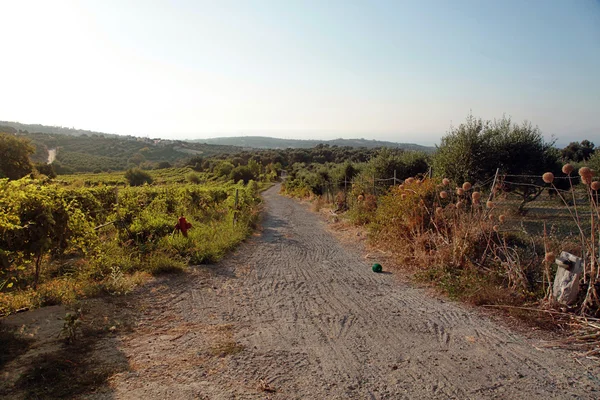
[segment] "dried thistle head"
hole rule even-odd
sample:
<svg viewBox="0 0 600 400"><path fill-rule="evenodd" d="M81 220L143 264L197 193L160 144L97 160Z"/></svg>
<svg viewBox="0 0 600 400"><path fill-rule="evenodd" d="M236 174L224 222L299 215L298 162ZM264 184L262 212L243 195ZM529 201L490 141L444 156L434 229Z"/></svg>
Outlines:
<svg viewBox="0 0 600 400"><path fill-rule="evenodd" d="M443 212L443 208L441 207L437 207L435 211L435 212L437 215L441 215Z"/></svg>
<svg viewBox="0 0 600 400"><path fill-rule="evenodd" d="M556 256L555 255L553 252L548 252L545 254L544 261L549 263L554 262Z"/></svg>
<svg viewBox="0 0 600 400"><path fill-rule="evenodd" d="M412 177L410 177L406 179L405 182L406 183L411 184L416 180Z"/></svg>
<svg viewBox="0 0 600 400"><path fill-rule="evenodd" d="M444 186L448 186L450 184L450 180L448 178L444 178L442 179L442 183Z"/></svg>
<svg viewBox="0 0 600 400"><path fill-rule="evenodd" d="M596 191L600 190L600 182L598 181L593 181L590 186L591 186L591 188L595 191Z"/></svg>
<svg viewBox="0 0 600 400"><path fill-rule="evenodd" d="M405 200L407 196L404 192L402 195L401 193L401 199L404 200Z"/></svg>
<svg viewBox="0 0 600 400"><path fill-rule="evenodd" d="M564 165L563 164L562 171L563 173L569 175L574 171L574 166L568 163Z"/></svg>
<svg viewBox="0 0 600 400"><path fill-rule="evenodd" d="M578 172L580 176L587 175L591 174L592 172L590 168L588 167L581 167Z"/></svg>
<svg viewBox="0 0 600 400"><path fill-rule="evenodd" d="M471 196L473 201L476 202L478 202L481 198L481 193L477 191L474 191Z"/></svg>
<svg viewBox="0 0 600 400"><path fill-rule="evenodd" d="M495 205L493 201L490 200L486 202L486 206L487 208L492 209Z"/></svg>
<svg viewBox="0 0 600 400"><path fill-rule="evenodd" d="M554 174L550 172L547 172L542 175L542 178L544 182L549 184L553 182L554 178Z"/></svg>
<svg viewBox="0 0 600 400"><path fill-rule="evenodd" d="M464 189L462 188L457 188L456 190L456 194L459 196L463 196L464 194Z"/></svg>
<svg viewBox="0 0 600 400"><path fill-rule="evenodd" d="M492 221L493 221L495 217L494 215L490 213L488 217L489 220Z"/></svg>
<svg viewBox="0 0 600 400"><path fill-rule="evenodd" d="M499 232L499 227L498 225L494 225L492 229L496 232Z"/></svg>
<svg viewBox="0 0 600 400"><path fill-rule="evenodd" d="M364 200L364 196L362 194L358 196L357 199L360 203L362 201Z"/></svg>
<svg viewBox="0 0 600 400"><path fill-rule="evenodd" d="M591 184L592 180L593 173L591 169L588 167L583 167L578 170L580 176L583 183L587 185Z"/></svg>
<svg viewBox="0 0 600 400"><path fill-rule="evenodd" d="M400 190L403 190L404 188L404 184L400 184L399 187Z"/></svg>
<svg viewBox="0 0 600 400"><path fill-rule="evenodd" d="M471 190L472 186L473 185L469 182L464 182L462 186L462 187L464 191L468 191Z"/></svg>
<svg viewBox="0 0 600 400"><path fill-rule="evenodd" d="M448 197L448 193L445 191L441 191L439 195L441 197L439 198L446 199Z"/></svg>
<svg viewBox="0 0 600 400"><path fill-rule="evenodd" d="M500 223L504 223L506 220L506 216L504 215L500 215L498 218L498 219Z"/></svg>
<svg viewBox="0 0 600 400"><path fill-rule="evenodd" d="M456 206L457 209L461 209L464 205L464 202L460 201L458 201L455 206Z"/></svg>

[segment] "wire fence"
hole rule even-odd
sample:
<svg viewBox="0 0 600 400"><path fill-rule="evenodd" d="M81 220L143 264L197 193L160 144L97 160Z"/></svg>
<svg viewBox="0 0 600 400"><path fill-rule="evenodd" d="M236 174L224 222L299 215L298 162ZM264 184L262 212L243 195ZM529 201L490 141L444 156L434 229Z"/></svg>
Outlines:
<svg viewBox="0 0 600 400"><path fill-rule="evenodd" d="M558 181L554 186L544 183L541 175L522 174L502 174L498 172L494 176L472 185L471 191L480 191L483 198L494 199L496 213L504 215L506 230L517 230L529 234L539 234L546 228L560 238L580 234L573 214L575 209L584 231L591 231L590 218L594 211L593 204L599 204L598 193L583 185L579 176L554 177ZM395 175L388 178L368 177L360 175L352 179L330 180L323 184L322 198L328 203L334 204L339 208L347 208L353 188L360 188L364 193L378 197L387 194L391 188L405 182L405 178L400 178ZM421 178L433 176L431 170Z"/></svg>

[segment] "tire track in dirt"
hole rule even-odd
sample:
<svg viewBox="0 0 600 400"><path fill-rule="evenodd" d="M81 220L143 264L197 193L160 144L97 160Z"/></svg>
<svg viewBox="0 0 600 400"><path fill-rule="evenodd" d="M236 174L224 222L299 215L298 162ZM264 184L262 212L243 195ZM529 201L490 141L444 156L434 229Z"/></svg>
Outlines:
<svg viewBox="0 0 600 400"><path fill-rule="evenodd" d="M378 399L580 398L593 399L600 397L600 385L593 373L574 361L566 351L534 348L536 342L521 336L460 305L431 298L424 291L397 282L391 274L373 274L357 249L341 245L324 227L324 223L303 204L277 195L278 185L265 192L266 214L261 235L252 239L218 267L211 267L195 278L167 279L163 291L147 295L147 312L142 317L145 335L139 331L123 341L123 350L134 362L143 354L159 365L176 366L177 375L142 369L115 377L110 390L90 397L107 398L191 398L224 399L232 398L319 399L337 398ZM220 326L231 340L229 354L214 355L207 349L207 341L220 339L205 332ZM162 346L152 334L152 330L183 333L169 337L169 346ZM262 379L264 388L273 388L275 392L262 391L258 384Z"/></svg>

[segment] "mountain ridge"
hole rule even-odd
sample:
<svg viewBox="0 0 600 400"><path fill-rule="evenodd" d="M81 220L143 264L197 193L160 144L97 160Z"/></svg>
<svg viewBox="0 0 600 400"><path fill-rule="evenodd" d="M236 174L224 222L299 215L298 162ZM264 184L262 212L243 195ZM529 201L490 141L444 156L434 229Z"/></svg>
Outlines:
<svg viewBox="0 0 600 400"><path fill-rule="evenodd" d="M399 148L409 150L421 151L431 153L435 151L435 146L426 146L413 143L404 143L367 139L347 139L341 138L329 140L309 139L284 139L265 136L237 136L235 137L220 137L205 139L195 139L189 141L209 144L232 145L248 148L261 149L309 148L315 147L321 144L326 145L344 147L360 147L371 148L384 147Z"/></svg>

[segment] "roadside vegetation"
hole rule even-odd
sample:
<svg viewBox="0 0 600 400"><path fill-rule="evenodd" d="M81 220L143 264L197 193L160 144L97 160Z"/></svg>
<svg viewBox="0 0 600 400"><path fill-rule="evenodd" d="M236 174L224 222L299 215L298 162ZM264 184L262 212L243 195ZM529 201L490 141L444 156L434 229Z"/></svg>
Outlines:
<svg viewBox="0 0 600 400"><path fill-rule="evenodd" d="M557 319L583 316L597 318L600 310L597 255L600 220L597 197L600 186L593 175L600 166L600 154L591 142L572 143L565 149L557 149L552 142L545 142L540 130L530 124L516 124L506 118L489 122L470 116L464 123L450 129L433 155L383 149L367 161L318 164L292 164L282 188L283 193L295 197L312 198L319 207L326 205L340 218L367 229L370 243L393 257L398 265L419 281L434 285L451 297L480 305L504 307L518 316L545 324L550 316ZM557 267L555 260L562 250L583 258L584 267L576 301L566 304L556 303L552 290ZM584 332L597 331L586 319L577 319L576 326Z"/></svg>

